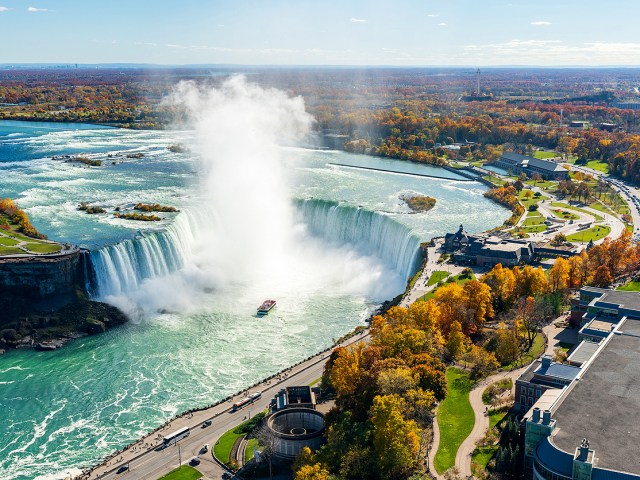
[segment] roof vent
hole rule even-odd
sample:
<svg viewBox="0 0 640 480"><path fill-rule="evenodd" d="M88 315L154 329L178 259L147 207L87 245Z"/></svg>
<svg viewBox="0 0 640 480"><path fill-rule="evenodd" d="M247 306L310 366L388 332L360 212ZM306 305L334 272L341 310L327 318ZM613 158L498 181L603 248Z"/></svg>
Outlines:
<svg viewBox="0 0 640 480"><path fill-rule="evenodd" d="M551 420L551 411L549 410L544 410L543 413L543 425L549 425Z"/></svg>
<svg viewBox="0 0 640 480"><path fill-rule="evenodd" d="M534 407L533 409L532 420L533 422L538 423L540 420L540 408L538 407Z"/></svg>
<svg viewBox="0 0 640 480"><path fill-rule="evenodd" d="M552 359L552 357L548 355L544 355L541 360L541 365L542 367L547 368L551 365Z"/></svg>

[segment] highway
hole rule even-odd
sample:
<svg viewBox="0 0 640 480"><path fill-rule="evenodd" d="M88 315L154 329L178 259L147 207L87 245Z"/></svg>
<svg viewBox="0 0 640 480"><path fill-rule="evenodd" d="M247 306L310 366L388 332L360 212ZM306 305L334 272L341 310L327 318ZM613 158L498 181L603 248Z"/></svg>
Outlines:
<svg viewBox="0 0 640 480"><path fill-rule="evenodd" d="M209 479L220 479L225 471L212 457L212 450L216 440L224 433L240 423L247 417L265 410L276 393L287 386L300 385L308 385L321 376L329 351L317 355L301 364L290 369L280 381L275 377L269 382L261 384L225 403L176 419L163 429L149 435L108 462L93 469L90 473L76 478L103 479L123 479L127 480L142 479L155 480L179 466L180 462L185 465L194 457L200 457L201 463L197 468ZM169 434L185 426L189 426L191 431L189 436L166 448L156 449L162 443L161 436ZM262 394L260 399L235 412L231 412L231 404L248 394L261 390ZM369 335L365 332L349 339L342 345L348 345L362 340ZM201 428L203 421L212 419L212 426ZM117 470L124 465L128 465L128 471L118 474ZM211 447L207 453L199 453L206 443Z"/></svg>

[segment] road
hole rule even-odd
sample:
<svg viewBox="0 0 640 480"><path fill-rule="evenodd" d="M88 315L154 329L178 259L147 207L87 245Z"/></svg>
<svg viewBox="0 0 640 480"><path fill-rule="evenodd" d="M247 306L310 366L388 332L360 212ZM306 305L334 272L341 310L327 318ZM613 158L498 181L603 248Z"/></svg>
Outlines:
<svg viewBox="0 0 640 480"><path fill-rule="evenodd" d="M629 207L634 227L633 235L637 241L640 237L640 189L629 185L623 181L605 174L599 171L587 167L571 165L572 169L581 171L592 175L596 178L600 178L607 182L615 190L621 195Z"/></svg>
<svg viewBox="0 0 640 480"><path fill-rule="evenodd" d="M286 372L280 381L276 378L261 384L227 402L193 414L177 418L161 430L150 434L133 446L127 449L106 463L95 468L87 475L76 478L105 479L123 479L127 480L142 479L157 479L179 466L180 459L184 465L192 458L198 456L202 462L197 468L209 479L219 479L225 470L213 460L211 449L205 454L199 454L204 444L209 444L211 448L222 434L244 421L245 417L258 413L266 409L274 395L287 386L298 385L308 385L321 376L329 351L319 354ZM185 426L191 427L191 434L170 447L156 450L161 442L160 436L168 434ZM235 412L231 412L231 405L240 398L256 391L262 391L262 397L255 402ZM346 341L343 345L349 345L367 338L369 334L365 332ZM129 464L129 471L119 474L115 473L121 466ZM202 422L212 419L212 425L206 428L201 428Z"/></svg>

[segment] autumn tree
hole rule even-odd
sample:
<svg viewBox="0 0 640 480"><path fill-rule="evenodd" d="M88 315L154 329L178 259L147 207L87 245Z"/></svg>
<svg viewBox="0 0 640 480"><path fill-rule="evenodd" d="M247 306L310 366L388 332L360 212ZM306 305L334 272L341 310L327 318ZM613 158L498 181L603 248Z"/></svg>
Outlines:
<svg viewBox="0 0 640 480"><path fill-rule="evenodd" d="M465 351L467 341L467 337L463 334L460 322L454 320L451 324L447 341L445 345L446 350L449 357L454 360L458 359Z"/></svg>
<svg viewBox="0 0 640 480"><path fill-rule="evenodd" d="M400 400L395 396L391 395L375 396L371 410L371 422L373 426L373 445L381 478L401 478L411 471L418 459L419 447L419 430L415 422L404 418Z"/></svg>

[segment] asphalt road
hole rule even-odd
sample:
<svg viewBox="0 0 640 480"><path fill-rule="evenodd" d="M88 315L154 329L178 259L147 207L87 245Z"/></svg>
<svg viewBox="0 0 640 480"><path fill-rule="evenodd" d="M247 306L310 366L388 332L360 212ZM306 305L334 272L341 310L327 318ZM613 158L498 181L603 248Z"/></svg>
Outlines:
<svg viewBox="0 0 640 480"><path fill-rule="evenodd" d="M144 438L139 444L121 453L122 460L118 461L121 455L94 469L90 475L77 478L104 479L146 479L155 480L179 466L180 462L185 465L194 457L198 456L202 463L197 467L209 479L220 479L225 471L212 457L212 448L218 438L227 431L244 421L245 417L258 413L266 409L274 396L284 387L296 385L307 385L320 377L329 353L323 353L289 370L286 377L279 382L275 377L268 383L252 388L248 393L262 391L262 397L253 403L235 412L230 411L232 403L245 396L244 394L217 406L176 419L167 427ZM185 426L191 427L190 435L177 443L166 448L155 450L162 440L157 435L166 435ZM361 334L350 339L344 344L350 344L365 338L368 334ZM129 470L120 474L115 473L121 466L128 464ZM202 422L212 419L212 426L201 428ZM205 443L210 445L209 451L201 454L200 452ZM153 447L145 447L144 443L153 444Z"/></svg>

